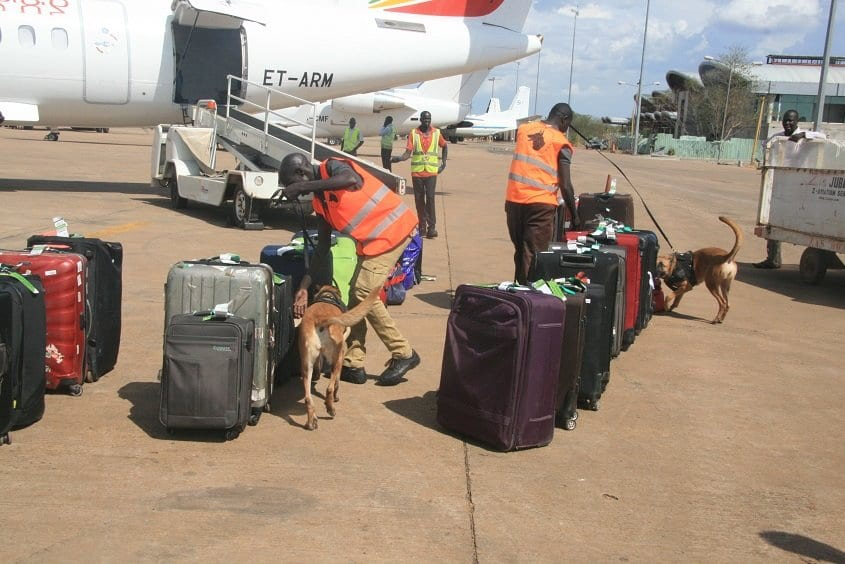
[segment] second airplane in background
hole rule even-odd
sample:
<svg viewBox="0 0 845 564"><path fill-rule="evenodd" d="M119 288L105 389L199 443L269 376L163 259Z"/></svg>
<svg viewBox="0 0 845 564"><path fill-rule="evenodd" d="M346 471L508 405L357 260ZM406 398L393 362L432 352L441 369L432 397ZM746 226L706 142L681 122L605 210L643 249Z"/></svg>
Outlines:
<svg viewBox="0 0 845 564"><path fill-rule="evenodd" d="M529 119L529 105L530 91L528 87L523 86L518 89L517 93L508 109L504 111L498 111L498 99L494 105L492 98L488 113L477 115L469 115L456 127L443 129L443 134L452 142L465 138L490 136L515 130L521 122Z"/></svg>

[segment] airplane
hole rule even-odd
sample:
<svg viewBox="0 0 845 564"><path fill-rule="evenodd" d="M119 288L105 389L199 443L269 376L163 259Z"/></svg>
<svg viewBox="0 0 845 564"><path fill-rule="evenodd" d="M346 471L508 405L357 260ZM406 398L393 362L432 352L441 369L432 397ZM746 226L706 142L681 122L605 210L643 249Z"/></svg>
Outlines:
<svg viewBox="0 0 845 564"><path fill-rule="evenodd" d="M469 115L460 123L452 127L445 128L443 132L446 137L453 141L463 138L489 136L510 131L517 129L519 123L529 118L529 107L530 89L523 85L518 90L509 108L504 111L489 111L485 114ZM494 106L492 98L489 107L498 108L498 99Z"/></svg>
<svg viewBox="0 0 845 564"><path fill-rule="evenodd" d="M316 115L316 136L333 140L341 138L350 118L354 118L363 136L378 136L386 116L392 116L395 134L405 135L419 125L419 116L422 111L429 111L432 116L432 126L439 127L462 121L471 109L472 99L490 72L487 68L483 71L426 81L414 88L399 88L338 98L317 105L315 112L310 104L278 111L282 116L291 118L291 121L273 121L289 130L304 135L311 135L311 127L297 124L313 124Z"/></svg>
<svg viewBox="0 0 845 564"><path fill-rule="evenodd" d="M191 106L203 98L226 105L229 75L239 96L263 108L265 93L240 80L273 87L300 100L275 93L269 101L273 109L336 98L489 68L539 52L542 38L515 31L513 22L523 22L531 4L530 0L171 0L22 0L18 2L0 2L0 110L6 118L6 125L68 125L91 128L185 123L191 120Z"/></svg>

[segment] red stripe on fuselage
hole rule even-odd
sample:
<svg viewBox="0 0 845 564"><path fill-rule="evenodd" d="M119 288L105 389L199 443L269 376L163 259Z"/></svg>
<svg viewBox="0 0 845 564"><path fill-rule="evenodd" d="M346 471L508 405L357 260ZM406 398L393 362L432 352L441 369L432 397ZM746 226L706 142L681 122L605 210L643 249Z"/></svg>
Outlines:
<svg viewBox="0 0 845 564"><path fill-rule="evenodd" d="M430 0L430 1L403 7L386 8L385 11L397 12L421 15L479 17L488 15L494 12L503 4L504 0Z"/></svg>

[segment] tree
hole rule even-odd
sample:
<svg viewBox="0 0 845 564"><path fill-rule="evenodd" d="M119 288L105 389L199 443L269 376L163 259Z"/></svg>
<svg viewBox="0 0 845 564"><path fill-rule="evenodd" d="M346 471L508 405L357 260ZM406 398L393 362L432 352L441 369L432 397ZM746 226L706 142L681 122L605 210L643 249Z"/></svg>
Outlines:
<svg viewBox="0 0 845 564"><path fill-rule="evenodd" d="M700 91L691 91L689 101L690 117L699 135L706 136L708 140L728 139L735 136L752 136L756 125L756 96L752 90L751 64L746 49L740 46L734 46L718 57L721 66L702 77L705 87Z"/></svg>

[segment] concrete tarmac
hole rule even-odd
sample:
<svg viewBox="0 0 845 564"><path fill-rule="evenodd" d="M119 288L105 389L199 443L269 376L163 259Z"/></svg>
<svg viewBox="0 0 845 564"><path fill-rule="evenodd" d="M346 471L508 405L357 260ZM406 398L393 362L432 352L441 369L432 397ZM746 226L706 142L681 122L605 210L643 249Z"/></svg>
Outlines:
<svg viewBox="0 0 845 564"><path fill-rule="evenodd" d="M512 249L505 226L503 195L512 147L505 144L465 143L450 146L448 165L437 185L438 239L425 241L423 273L437 277L414 288L392 314L423 360L397 387L342 384L336 419L328 419L318 398L319 430L305 431L301 384L291 380L276 389L270 412L233 442L195 432L168 436L158 420L163 318L163 283L173 262L231 251L256 261L264 244L287 242L301 224L295 214L273 213L262 232L227 228L226 210L196 206L174 211L162 189L149 188L150 131L114 128L110 134L63 131L59 143L40 141L46 131L25 131L0 128L0 248L21 249L29 235L51 229L51 217L64 216L73 232L124 243L122 342L116 370L84 388L82 397L49 393L43 421L12 433L13 444L0 448L0 529L4 534L0 557L3 562L236 561L275 562L667 562L845 562L844 506L845 426L842 331L845 326L845 273L833 270L819 286L802 285L796 267L802 249L784 244L784 269L760 272L749 265L765 257L765 242L753 236L760 176L754 169L679 160L610 155L632 179L678 250L733 245L731 232L716 216L736 218L746 235L726 323L710 326L717 304L703 287L688 294L676 314L656 316L628 351L612 362L611 380L598 412L582 411L574 432L558 431L549 447L502 454L445 432L436 422L436 403L446 322L452 293L462 283L503 281L512 277ZM621 193L632 189L598 153L581 149L575 155L574 182L578 192L601 191L607 174L616 175ZM367 369L373 377L382 371L388 353L371 333ZM636 196L637 227L655 229ZM378 139L368 139L361 154L378 162ZM407 161L394 169L411 179Z"/></svg>

